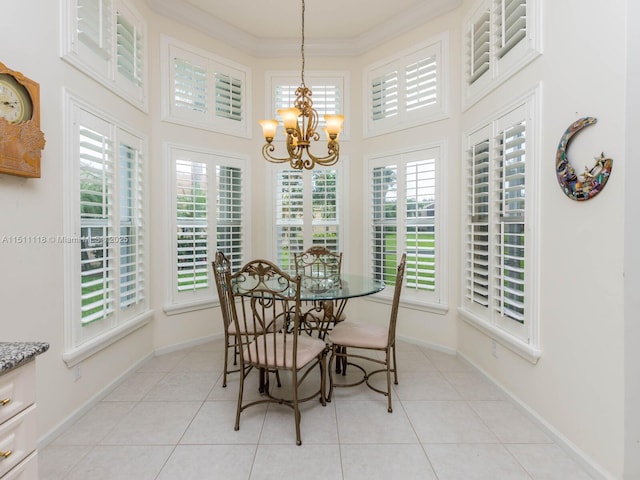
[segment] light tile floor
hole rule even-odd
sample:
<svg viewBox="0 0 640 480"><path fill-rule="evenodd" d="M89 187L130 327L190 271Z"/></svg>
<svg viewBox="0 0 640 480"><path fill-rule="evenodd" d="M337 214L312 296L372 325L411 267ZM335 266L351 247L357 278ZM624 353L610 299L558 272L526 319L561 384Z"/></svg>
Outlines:
<svg viewBox="0 0 640 480"><path fill-rule="evenodd" d="M394 386L393 413L387 413L386 398L363 386L335 390L333 400L324 407L314 399L302 405L302 446L296 446L292 409L275 404L252 407L242 412L240 430L233 431L239 374L231 374L227 388L222 388L222 340L152 358L39 453L40 480L113 480L290 479L354 480L399 479L443 480L472 479L503 480L511 479L580 480L592 478L492 384L460 358L403 342L398 347L399 385ZM258 398L257 389L248 388L247 394ZM358 373L351 367L347 380Z"/></svg>

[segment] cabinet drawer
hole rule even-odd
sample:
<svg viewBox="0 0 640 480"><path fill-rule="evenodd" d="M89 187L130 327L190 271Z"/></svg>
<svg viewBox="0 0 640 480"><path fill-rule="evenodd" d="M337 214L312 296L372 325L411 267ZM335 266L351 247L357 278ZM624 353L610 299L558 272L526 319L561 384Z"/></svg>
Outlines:
<svg viewBox="0 0 640 480"><path fill-rule="evenodd" d="M37 442L36 435L36 416L35 405L33 405L0 426L0 477L17 465L26 457L30 454L35 451Z"/></svg>
<svg viewBox="0 0 640 480"><path fill-rule="evenodd" d="M0 377L0 424L4 422L29 406L34 403L35 399L36 391L35 362L32 361L5 374Z"/></svg>
<svg viewBox="0 0 640 480"><path fill-rule="evenodd" d="M4 476L1 480L38 480L37 452L34 452Z"/></svg>

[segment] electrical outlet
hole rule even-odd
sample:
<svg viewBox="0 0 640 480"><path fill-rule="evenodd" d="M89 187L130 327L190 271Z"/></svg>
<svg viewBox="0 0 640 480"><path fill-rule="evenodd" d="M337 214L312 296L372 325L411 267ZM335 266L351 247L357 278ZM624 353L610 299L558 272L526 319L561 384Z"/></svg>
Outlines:
<svg viewBox="0 0 640 480"><path fill-rule="evenodd" d="M491 341L491 352L493 356L497 358L498 357L497 350L497 343L493 338Z"/></svg>
<svg viewBox="0 0 640 480"><path fill-rule="evenodd" d="M81 371L79 363L78 365L75 365L73 371L73 381L76 382L81 378Z"/></svg>

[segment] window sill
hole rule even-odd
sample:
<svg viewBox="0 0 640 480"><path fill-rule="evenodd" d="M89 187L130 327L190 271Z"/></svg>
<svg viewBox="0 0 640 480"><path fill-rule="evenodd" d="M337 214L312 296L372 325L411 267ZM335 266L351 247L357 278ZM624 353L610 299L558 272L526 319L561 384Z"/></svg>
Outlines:
<svg viewBox="0 0 640 480"><path fill-rule="evenodd" d="M69 369L74 366L125 337L148 323L151 317L153 312L149 310L105 333L95 338L90 340L75 348L67 351L61 356Z"/></svg>
<svg viewBox="0 0 640 480"><path fill-rule="evenodd" d="M406 299L400 298L400 307L444 315L450 310L447 304L438 304L412 299ZM391 304L393 300L393 297L389 295L377 294L365 298L365 300L385 304Z"/></svg>
<svg viewBox="0 0 640 480"><path fill-rule="evenodd" d="M478 317L459 307L458 312L465 321L489 337L495 340L502 345L531 363L535 365L541 357L542 352L539 348L532 346L517 338L510 335L503 330L486 322Z"/></svg>
<svg viewBox="0 0 640 480"><path fill-rule="evenodd" d="M170 304L164 306L163 309L164 313L169 316L174 315L211 308L216 306L220 303L216 299L209 298L198 301L194 301L186 303L182 303Z"/></svg>

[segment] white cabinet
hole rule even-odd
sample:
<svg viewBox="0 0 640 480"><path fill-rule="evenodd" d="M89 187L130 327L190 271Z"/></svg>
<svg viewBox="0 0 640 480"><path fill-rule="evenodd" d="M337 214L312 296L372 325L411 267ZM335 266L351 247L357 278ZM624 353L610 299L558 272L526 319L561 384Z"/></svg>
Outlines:
<svg viewBox="0 0 640 480"><path fill-rule="evenodd" d="M35 361L31 361L0 376L0 479L5 480L38 480L36 447L37 443L37 436L35 404Z"/></svg>

